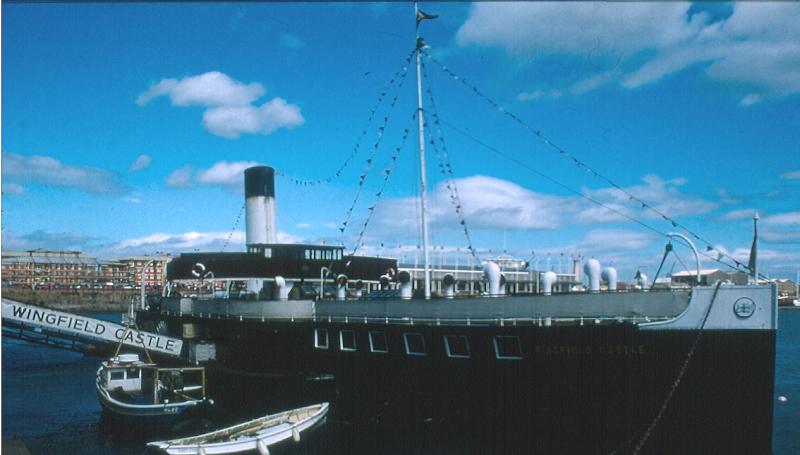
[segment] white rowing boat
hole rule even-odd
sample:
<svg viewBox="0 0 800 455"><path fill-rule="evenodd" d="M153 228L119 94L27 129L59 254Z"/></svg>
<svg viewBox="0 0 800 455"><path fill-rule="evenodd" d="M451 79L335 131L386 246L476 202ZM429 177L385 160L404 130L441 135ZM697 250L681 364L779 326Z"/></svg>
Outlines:
<svg viewBox="0 0 800 455"><path fill-rule="evenodd" d="M190 454L197 455L230 454L256 450L262 455L269 455L269 446L291 438L296 442L300 442L300 433L323 421L330 405L326 402L266 416L215 431L195 436L164 441L149 442L148 447L156 449L161 452L173 455L181 455Z"/></svg>

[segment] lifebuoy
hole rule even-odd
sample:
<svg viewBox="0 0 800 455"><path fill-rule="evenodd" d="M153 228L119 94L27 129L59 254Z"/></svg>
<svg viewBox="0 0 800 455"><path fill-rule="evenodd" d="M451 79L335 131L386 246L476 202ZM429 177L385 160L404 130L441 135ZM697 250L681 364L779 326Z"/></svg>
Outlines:
<svg viewBox="0 0 800 455"><path fill-rule="evenodd" d="M202 278L205 274L206 268L204 264L198 262L198 263L194 264L194 265L191 271L192 275L198 278Z"/></svg>

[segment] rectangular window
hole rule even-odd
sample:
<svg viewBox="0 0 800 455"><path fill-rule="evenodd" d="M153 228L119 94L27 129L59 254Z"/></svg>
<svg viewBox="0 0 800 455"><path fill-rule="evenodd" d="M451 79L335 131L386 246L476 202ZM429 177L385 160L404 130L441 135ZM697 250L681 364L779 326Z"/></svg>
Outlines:
<svg viewBox="0 0 800 455"><path fill-rule="evenodd" d="M410 355L421 356L426 356L426 350L424 338L421 333L407 333L402 336L404 336L404 342L405 346L406 354Z"/></svg>
<svg viewBox="0 0 800 455"><path fill-rule="evenodd" d="M356 340L354 332L349 330L343 330L339 332L340 334L340 351L356 351Z"/></svg>
<svg viewBox="0 0 800 455"><path fill-rule="evenodd" d="M388 353L388 346L386 334L383 332L369 332L370 350L374 353Z"/></svg>
<svg viewBox="0 0 800 455"><path fill-rule="evenodd" d="M445 335L444 338L447 355L452 358L470 358L471 354L468 340L466 336L460 335Z"/></svg>
<svg viewBox="0 0 800 455"><path fill-rule="evenodd" d="M110 374L110 379L113 380L122 380L125 378L124 371L111 371Z"/></svg>
<svg viewBox="0 0 800 455"><path fill-rule="evenodd" d="M518 360L523 358L521 346L519 337L515 336L494 336L494 343L495 351L497 359L503 359Z"/></svg>
<svg viewBox="0 0 800 455"><path fill-rule="evenodd" d="M314 344L315 348L322 349L329 349L328 331L326 329L318 328L314 332Z"/></svg>

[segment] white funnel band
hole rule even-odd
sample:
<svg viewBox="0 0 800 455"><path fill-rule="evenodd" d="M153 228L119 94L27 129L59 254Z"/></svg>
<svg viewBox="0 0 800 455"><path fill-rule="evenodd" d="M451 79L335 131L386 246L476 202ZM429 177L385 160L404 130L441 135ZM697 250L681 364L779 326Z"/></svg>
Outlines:
<svg viewBox="0 0 800 455"><path fill-rule="evenodd" d="M275 202L274 197L264 196L254 196L246 199L246 245L259 244L277 243L277 232L275 224Z"/></svg>

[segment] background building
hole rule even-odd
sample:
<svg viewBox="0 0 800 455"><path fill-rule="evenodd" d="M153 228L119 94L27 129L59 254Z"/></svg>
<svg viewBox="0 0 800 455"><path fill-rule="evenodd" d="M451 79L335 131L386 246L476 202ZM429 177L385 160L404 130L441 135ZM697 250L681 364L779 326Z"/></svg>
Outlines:
<svg viewBox="0 0 800 455"><path fill-rule="evenodd" d="M165 280L166 263L172 258L168 255L146 256L135 256L102 261L77 251L54 251L38 249L22 252L2 251L2 286L24 287L34 289L112 289L117 288L138 289L142 283L143 269L146 289L151 290L161 289Z"/></svg>

